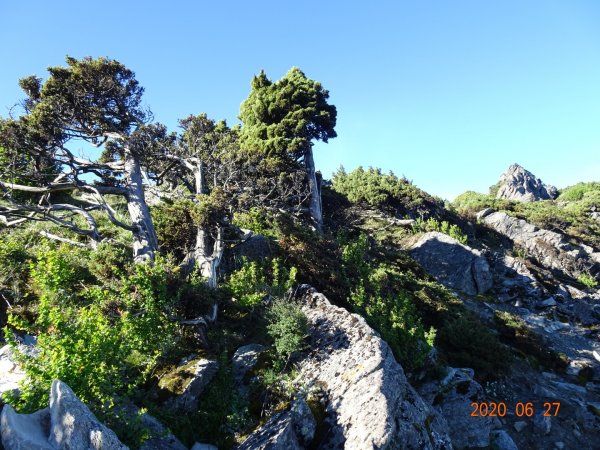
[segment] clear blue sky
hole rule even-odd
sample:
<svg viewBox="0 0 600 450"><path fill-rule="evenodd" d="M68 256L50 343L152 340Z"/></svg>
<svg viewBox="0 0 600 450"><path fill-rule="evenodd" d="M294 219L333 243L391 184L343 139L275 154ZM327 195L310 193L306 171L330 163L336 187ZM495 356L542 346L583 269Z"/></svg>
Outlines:
<svg viewBox="0 0 600 450"><path fill-rule="evenodd" d="M119 60L135 71L146 91L145 100L155 114L155 119L174 129L178 118L202 112L235 124L240 102L248 96L251 76L264 68L270 78L279 79L291 66L299 66L309 77L322 82L338 109L338 138L315 147L316 164L327 178L342 163L348 170L360 165L377 166L407 177L429 192L449 199L466 190L485 191L511 163L518 162L548 183L563 187L577 181L600 180L600 2L594 0L410 1L371 2L335 1L145 1L31 1L0 1L0 115L7 116L9 107L22 98L16 80L30 74L45 76L46 66L63 64L65 56L106 56Z"/></svg>

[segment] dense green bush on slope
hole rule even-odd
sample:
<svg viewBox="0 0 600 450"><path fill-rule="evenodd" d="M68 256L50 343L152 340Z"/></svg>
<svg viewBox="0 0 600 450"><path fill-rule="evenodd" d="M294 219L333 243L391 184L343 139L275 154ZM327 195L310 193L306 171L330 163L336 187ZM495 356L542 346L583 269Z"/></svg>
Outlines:
<svg viewBox="0 0 600 450"><path fill-rule="evenodd" d="M169 318L174 308L173 299L167 295L167 280L172 269L167 262L159 259L155 265L135 265L129 272L123 271L117 286L82 285L80 273L87 268L71 264L73 250L64 246L54 248L48 246L38 250L35 261L31 262L31 279L39 296L36 320L31 324L17 316L10 316L6 336L12 344L27 375L19 397L8 399L21 411L31 411L45 407L52 380L59 378L69 384L80 398L101 413L106 413L116 395L128 395L145 380L158 361L174 348L175 325ZM20 353L12 334L14 329L37 335L37 349L40 353L35 356Z"/></svg>
<svg viewBox="0 0 600 450"><path fill-rule="evenodd" d="M383 174L380 168L371 168L364 170L361 166L349 173L341 167L334 175L332 181L333 190L345 196L353 203L365 203L371 206L380 207L384 206L400 208L403 213L415 212L422 208L441 203L414 185L405 178L399 178L391 172L387 174Z"/></svg>

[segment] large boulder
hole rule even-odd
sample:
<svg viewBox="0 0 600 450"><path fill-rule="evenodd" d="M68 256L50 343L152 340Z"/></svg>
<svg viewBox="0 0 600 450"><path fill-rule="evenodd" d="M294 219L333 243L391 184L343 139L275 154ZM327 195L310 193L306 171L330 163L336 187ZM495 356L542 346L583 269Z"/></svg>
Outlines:
<svg viewBox="0 0 600 450"><path fill-rule="evenodd" d="M60 449L124 450L129 448L120 442L115 433L100 422L84 403L79 400L69 386L59 380L55 380L51 387L49 407L50 411L50 435L48 440L55 448Z"/></svg>
<svg viewBox="0 0 600 450"><path fill-rule="evenodd" d="M93 413L79 400L68 386L59 380L55 380L52 384L50 395L50 407L31 414L17 414L10 405L5 405L0 418L2 441L5 450L28 450L32 449L67 450L85 449L90 450L127 450L128 448L120 442L115 433L99 422Z"/></svg>
<svg viewBox="0 0 600 450"><path fill-rule="evenodd" d="M476 250L461 244L455 239L445 234L438 232L428 232L419 237L410 247L410 255L423 266L425 270L433 276L441 283L448 287L462 291L470 295L474 295L484 293L492 287L493 283L492 275L487 260Z"/></svg>
<svg viewBox="0 0 600 450"><path fill-rule="evenodd" d="M526 202L553 199L558 196L558 191L554 186L546 185L538 178L536 178L533 174L517 164L513 164L508 169L500 178L499 185L496 197L501 199L514 200Z"/></svg>
<svg viewBox="0 0 600 450"><path fill-rule="evenodd" d="M0 430L2 438L2 444L5 450L27 450L31 449L46 450L53 450L56 448L48 442L48 438L50 425L50 415L48 407L32 414L17 414L10 405L5 405L2 411L0 420L1 426Z"/></svg>
<svg viewBox="0 0 600 450"><path fill-rule="evenodd" d="M340 448L361 450L394 448L399 449L452 449L445 420L421 398L408 382L401 367L395 359L389 346L366 322L363 317L331 304L323 295L304 284L296 291L310 324L311 351L299 364L299 379L309 386L316 386L324 392L327 399L324 422L329 429L318 448Z"/></svg>

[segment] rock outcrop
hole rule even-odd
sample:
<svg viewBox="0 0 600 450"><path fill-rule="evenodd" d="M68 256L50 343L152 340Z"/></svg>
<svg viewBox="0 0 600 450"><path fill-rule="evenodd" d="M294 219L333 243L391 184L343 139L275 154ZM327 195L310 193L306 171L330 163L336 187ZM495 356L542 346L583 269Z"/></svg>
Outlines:
<svg viewBox="0 0 600 450"><path fill-rule="evenodd" d="M557 197L558 191L554 186L546 185L538 178L536 178L533 174L517 164L513 164L508 169L500 178L500 184L497 192L496 197L501 199L514 200L526 202L553 199Z"/></svg>
<svg viewBox="0 0 600 450"><path fill-rule="evenodd" d="M114 432L99 422L92 412L79 400L68 386L59 380L55 380L51 387L49 408L30 414L17 414L10 405L5 405L0 418L2 441L5 450L46 449L59 450L66 449L119 450L129 449L120 442Z"/></svg>
<svg viewBox="0 0 600 450"><path fill-rule="evenodd" d="M310 386L318 387L326 394L325 421L329 429L317 447L325 449L341 448L361 450L394 448L399 449L452 449L445 420L421 398L408 382L401 367L396 361L389 346L366 322L364 318L333 305L322 295L307 285L302 285L296 293L310 324L311 351L299 364L300 379Z"/></svg>
<svg viewBox="0 0 600 450"><path fill-rule="evenodd" d="M276 413L261 427L245 440L241 445L237 447L237 450L301 450L310 444L314 437L316 429L316 421L306 401L302 398L298 398L293 403L291 407L287 410Z"/></svg>
<svg viewBox="0 0 600 450"><path fill-rule="evenodd" d="M192 411L197 407L199 398L201 394L216 374L219 366L217 362L200 357L199 358L184 360L176 369L166 374L159 380L158 387L161 393L160 395L168 397L164 403L164 406L170 409L184 411Z"/></svg>
<svg viewBox="0 0 600 450"><path fill-rule="evenodd" d="M410 247L410 255L421 264L426 271L435 277L437 281L451 288L459 290L471 295L484 293L492 287L493 283L492 275L487 261L478 251L461 244L455 239L445 234L438 232L429 232L424 234L414 243Z"/></svg>
<svg viewBox="0 0 600 450"><path fill-rule="evenodd" d="M568 242L562 234L552 231L539 228L523 220L510 216L504 212L493 212L480 218L481 222L494 230L510 239L513 243L525 249L528 255L534 257L543 267L563 272L570 276L575 278L584 270L597 271L600 264L600 254L587 245L575 245Z"/></svg>
<svg viewBox="0 0 600 450"><path fill-rule="evenodd" d="M493 418L480 416L476 417L470 416L473 410L472 403L477 401L482 402L486 401L481 385L473 379L475 371L466 368L462 369L449 368L447 375L439 382L429 382L419 388L419 393L440 412L447 421L453 445L457 448L484 448L489 446L493 424Z"/></svg>

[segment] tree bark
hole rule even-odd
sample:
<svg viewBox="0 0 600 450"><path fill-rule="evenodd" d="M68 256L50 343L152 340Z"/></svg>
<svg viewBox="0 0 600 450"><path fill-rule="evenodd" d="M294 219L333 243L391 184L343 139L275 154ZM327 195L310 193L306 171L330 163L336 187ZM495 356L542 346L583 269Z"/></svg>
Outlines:
<svg viewBox="0 0 600 450"><path fill-rule="evenodd" d="M320 186L317 179L314 161L313 157L312 148L308 148L305 153L304 157L304 161L309 183L310 193L310 198L309 205L311 217L313 218L317 231L321 232L323 223L322 214L321 194Z"/></svg>
<svg viewBox="0 0 600 450"><path fill-rule="evenodd" d="M133 255L135 263L153 262L155 258L155 254L158 248L158 242L149 209L145 201L141 170L138 158L132 153L130 149L125 149L124 162L124 173L126 178L127 200L128 210L134 231L133 232Z"/></svg>

